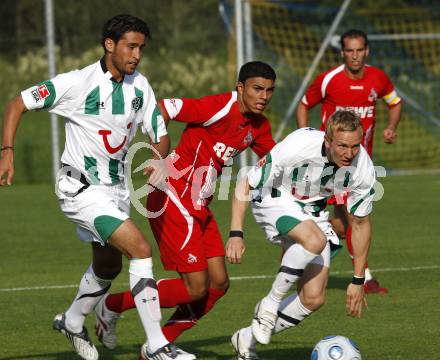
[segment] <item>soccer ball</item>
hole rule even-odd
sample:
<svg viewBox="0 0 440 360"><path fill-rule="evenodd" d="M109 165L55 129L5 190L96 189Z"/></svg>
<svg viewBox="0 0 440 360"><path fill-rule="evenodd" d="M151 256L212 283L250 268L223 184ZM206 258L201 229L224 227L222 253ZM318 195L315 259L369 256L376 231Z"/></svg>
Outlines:
<svg viewBox="0 0 440 360"><path fill-rule="evenodd" d="M342 336L327 336L318 342L314 348L311 355L311 360L362 360L361 355L358 347L356 343L346 337Z"/></svg>

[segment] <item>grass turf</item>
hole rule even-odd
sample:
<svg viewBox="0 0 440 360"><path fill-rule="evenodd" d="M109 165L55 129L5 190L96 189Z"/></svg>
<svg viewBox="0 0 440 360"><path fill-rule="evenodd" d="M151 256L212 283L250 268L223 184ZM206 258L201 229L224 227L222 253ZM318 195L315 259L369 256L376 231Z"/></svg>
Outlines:
<svg viewBox="0 0 440 360"><path fill-rule="evenodd" d="M261 359L309 359L314 344L325 335L341 334L352 338L358 342L364 359L438 359L440 327L440 310L438 304L440 289L440 252L438 244L439 225L436 198L440 182L439 177L426 175L380 179L385 188L385 197L375 205L373 220L373 239L369 264L382 284L390 289L388 296L368 295L369 308L364 311L362 319L351 319L344 314L345 288L351 278L351 264L345 251L335 258L327 292L327 304L299 327L274 336L270 345L258 347ZM0 245L1 251L0 274L0 359L52 360L77 359L66 339L50 328L53 316L67 308L76 293L76 286L90 261L90 246L82 243L76 239L74 227L59 210L52 185L18 185L0 189ZM279 265L279 249L266 243L262 232L249 216L246 229L247 249L243 264L228 266L232 278L230 290L207 317L202 319L196 327L181 336L178 342L185 350L196 353L199 359L234 359L229 342L230 337L235 330L249 324L255 303L268 292L272 278L261 279L251 278L258 275L274 275ZM118 324L119 346L113 352L103 348L92 334L102 359L119 360L137 359L137 355L144 336L136 310L127 312ZM229 202L215 200L212 206L223 234L227 234L229 223ZM113 284L112 291L126 290L128 280L126 262L123 272ZM175 276L162 270L155 250L155 272L157 278ZM133 218L152 240L146 221L134 212ZM91 333L93 328L93 316L88 317L86 324ZM164 320L171 312L166 309L163 313ZM15 288L32 288L25 290L11 290Z"/></svg>

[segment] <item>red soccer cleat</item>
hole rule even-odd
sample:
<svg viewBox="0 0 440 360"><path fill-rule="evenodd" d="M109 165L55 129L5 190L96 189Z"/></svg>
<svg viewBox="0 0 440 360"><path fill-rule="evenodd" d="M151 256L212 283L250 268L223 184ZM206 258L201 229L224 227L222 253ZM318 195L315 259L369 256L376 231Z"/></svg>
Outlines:
<svg viewBox="0 0 440 360"><path fill-rule="evenodd" d="M388 293L388 289L380 286L379 282L374 278L370 279L372 280L369 280L364 283L364 292L367 294L379 294L383 295Z"/></svg>

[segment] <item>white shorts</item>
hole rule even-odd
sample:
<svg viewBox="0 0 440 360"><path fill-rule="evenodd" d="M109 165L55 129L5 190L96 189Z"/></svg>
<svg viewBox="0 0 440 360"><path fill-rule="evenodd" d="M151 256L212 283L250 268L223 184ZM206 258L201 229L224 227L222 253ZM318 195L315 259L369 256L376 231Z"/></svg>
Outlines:
<svg viewBox="0 0 440 360"><path fill-rule="evenodd" d="M329 221L329 214L327 210L322 210L317 213L310 211L309 207L296 201L290 196L271 197L270 195L264 197L258 201L252 201L252 211L256 221L263 229L266 235L267 240L273 244L280 245L286 250L294 243L287 235L288 232L301 222L307 220L313 220L324 233L328 241L327 245L321 254L313 262L330 268L330 263L331 251L340 248L340 242Z"/></svg>
<svg viewBox="0 0 440 360"><path fill-rule="evenodd" d="M81 182L62 173L57 179L56 191L61 209L68 219L77 225L77 234L80 240L87 242L97 242L104 246L109 238L113 233L125 220L129 218L130 208L129 192L124 183L112 185L90 185L88 188L76 195L79 189L84 186Z"/></svg>

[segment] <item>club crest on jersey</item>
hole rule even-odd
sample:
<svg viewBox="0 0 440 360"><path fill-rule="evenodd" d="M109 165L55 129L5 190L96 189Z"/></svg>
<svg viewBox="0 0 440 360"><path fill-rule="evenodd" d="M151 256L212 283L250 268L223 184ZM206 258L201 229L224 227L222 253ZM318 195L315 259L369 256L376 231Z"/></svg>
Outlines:
<svg viewBox="0 0 440 360"><path fill-rule="evenodd" d="M187 261L189 264L193 264L197 262L198 261L197 256L193 255L194 254L189 253Z"/></svg>
<svg viewBox="0 0 440 360"><path fill-rule="evenodd" d="M249 130L243 141L243 142L245 146L249 146L253 141L253 137L252 132L249 128Z"/></svg>
<svg viewBox="0 0 440 360"><path fill-rule="evenodd" d="M372 88L368 97L368 101L373 102L377 101L378 95L374 88Z"/></svg>
<svg viewBox="0 0 440 360"><path fill-rule="evenodd" d="M136 112L142 107L143 103L143 98L138 96L134 98L131 103L132 109L133 110Z"/></svg>

